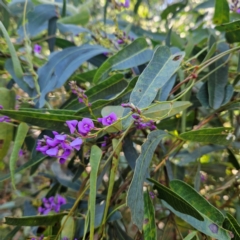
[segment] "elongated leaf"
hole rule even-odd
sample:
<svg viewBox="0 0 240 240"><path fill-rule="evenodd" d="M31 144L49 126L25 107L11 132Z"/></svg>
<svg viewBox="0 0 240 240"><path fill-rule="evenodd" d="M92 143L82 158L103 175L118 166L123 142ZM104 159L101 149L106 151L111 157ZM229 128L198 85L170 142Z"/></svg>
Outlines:
<svg viewBox="0 0 240 240"><path fill-rule="evenodd" d="M213 19L214 24L219 25L223 23L225 23L229 22L229 4L227 0L216 0L215 3L215 10L214 14Z"/></svg>
<svg viewBox="0 0 240 240"><path fill-rule="evenodd" d="M90 16L90 15L89 11L85 8L81 8L80 12L74 15L68 16L65 17L60 19L59 21L58 19L58 22L68 24L75 24L84 25L88 23Z"/></svg>
<svg viewBox="0 0 240 240"><path fill-rule="evenodd" d="M161 88L157 97L156 100L161 101L166 101L175 83L176 79L176 74L174 74L165 85Z"/></svg>
<svg viewBox="0 0 240 240"><path fill-rule="evenodd" d="M161 130L157 130L150 133L146 141L142 146L142 150L136 162L135 170L134 173L132 181L128 191L127 200L127 204L131 210L132 218L133 223L137 225L137 227L141 230L142 228L144 216L144 209L143 188L143 184L145 180L148 171L149 165L152 159L155 150L160 141L166 136L168 135L167 133Z"/></svg>
<svg viewBox="0 0 240 240"><path fill-rule="evenodd" d="M197 94L197 97L203 107L208 108L210 108L209 103L208 88L208 82L204 82L199 90Z"/></svg>
<svg viewBox="0 0 240 240"><path fill-rule="evenodd" d="M18 58L14 47L7 32L7 31L1 21L0 22L0 28L4 36L4 37L6 40L10 53L13 64L14 72L18 78L21 78L23 75L23 73L20 62Z"/></svg>
<svg viewBox="0 0 240 240"><path fill-rule="evenodd" d="M39 84L41 91L41 96L39 100L39 108L43 107L45 103L45 95L49 92L53 90L62 86L66 81L82 63L97 55L101 53L108 52L108 50L100 46L96 45L90 45L86 44L79 47L70 47L58 52L51 55L49 61L39 69L38 73L39 77Z"/></svg>
<svg viewBox="0 0 240 240"><path fill-rule="evenodd" d="M113 98L110 100L101 100L101 99L94 102L92 104L91 108L95 116L96 115L100 115L101 113L102 108L107 106L108 105L119 105L124 102L128 100L130 92L131 92L134 87L136 83L138 78L136 76L135 78L131 80L131 81L126 88L122 90L122 91ZM87 107L80 109L76 114L77 116L81 115L82 116L89 116L89 111Z"/></svg>
<svg viewBox="0 0 240 240"><path fill-rule="evenodd" d="M156 50L153 57L143 72L140 76L136 85L131 94L129 103L130 102L139 108L143 108L148 107L155 98L158 90L162 88L175 72L179 66L184 56L183 52L176 53L172 56L169 48L160 46Z"/></svg>
<svg viewBox="0 0 240 240"><path fill-rule="evenodd" d="M193 206L172 190L159 183L152 179L147 179L151 182L154 183L154 188L157 189L158 193L158 198L159 198L165 201L177 211L188 215L194 217L194 218L200 220L198 221L203 221L204 219L198 211L193 208Z"/></svg>
<svg viewBox="0 0 240 240"><path fill-rule="evenodd" d="M190 233L182 240L191 240L197 235L197 231L194 231Z"/></svg>
<svg viewBox="0 0 240 240"><path fill-rule="evenodd" d="M192 195L188 194L184 196L180 196L176 190L171 190L167 188L162 185L151 179L149 180L154 183L159 193L158 197L164 200L162 200L163 205L176 215L188 223L201 232L202 232L208 236L212 237L216 239L226 240L230 240L231 238L230 232L229 232L221 227L221 225L218 225L206 216L201 213L194 207L189 203L189 199L190 199ZM164 195L163 189L165 189L165 187L167 191L171 191L171 195ZM177 197L178 200L174 200L173 196ZM193 214L197 214L197 217L193 215ZM207 210L206 208L205 213Z"/></svg>
<svg viewBox="0 0 240 240"><path fill-rule="evenodd" d="M128 84L126 80L123 79L123 75L121 74L117 74L110 77L105 81L91 88L85 92L86 95L91 103L99 99L109 99L113 98L116 94L120 93L123 89L127 87ZM66 106L65 107L65 108L70 109L80 109L80 104L77 98L75 96L75 99Z"/></svg>
<svg viewBox="0 0 240 240"><path fill-rule="evenodd" d="M15 189L15 181L14 177L15 171L15 166L18 159L19 153L20 150L23 144L25 138L29 129L28 125L25 123L21 122L18 127L16 137L15 136L14 144L10 159L10 169L12 184Z"/></svg>
<svg viewBox="0 0 240 240"><path fill-rule="evenodd" d="M152 55L152 50L148 49L148 45L145 39L143 38L138 38L130 44L118 52L118 53L111 57L106 60L98 70L94 78L94 83L98 83L97 82L106 78L108 73L113 70L121 70L131 68L142 64L147 62L151 59Z"/></svg>
<svg viewBox="0 0 240 240"><path fill-rule="evenodd" d="M57 23L57 26L60 32L64 35L73 35L73 36L77 35L81 33L89 33L91 32L87 29L79 26L77 26L73 24L67 24Z"/></svg>
<svg viewBox="0 0 240 240"><path fill-rule="evenodd" d="M58 18L56 17L52 17L54 18L49 19L48 24L48 35L49 39L47 40L48 42L48 44L50 52L53 52L54 50L54 49L56 38L55 36L57 28L57 22Z"/></svg>
<svg viewBox="0 0 240 240"><path fill-rule="evenodd" d="M202 214L206 216L215 223L221 226L224 220L224 215L216 208L212 205L194 189L193 188L182 181L178 180L174 180L170 182L170 186L172 190L180 196L190 204Z"/></svg>
<svg viewBox="0 0 240 240"><path fill-rule="evenodd" d="M180 138L187 141L195 141L205 143L210 143L214 144L227 145L231 143L232 141L232 140L227 138L229 133L232 129L230 128L218 127L220 128L211 128L196 130L187 132L180 134Z"/></svg>
<svg viewBox="0 0 240 240"><path fill-rule="evenodd" d="M227 218L225 218L223 223L223 227L231 231L232 232L234 237L231 239L234 240L240 239L240 226L236 219L231 215L228 212L226 217Z"/></svg>
<svg viewBox="0 0 240 240"><path fill-rule="evenodd" d="M226 64L221 67L211 74L209 75L208 82L208 88L209 104L213 109L217 109L224 103L225 93L225 88L228 82L228 65ZM209 70L212 71L222 64L226 61L229 55L225 55L224 57L218 60L209 66ZM219 43L217 46L217 51L219 54L228 50L229 48L228 44L224 43Z"/></svg>
<svg viewBox="0 0 240 240"><path fill-rule="evenodd" d="M59 214L49 215L43 216L39 216L23 217L19 218L13 217L6 217L5 219L5 223L9 225L22 226L39 226L43 225L46 226L51 225L51 226L60 221L66 213L61 213Z"/></svg>
<svg viewBox="0 0 240 240"><path fill-rule="evenodd" d="M157 232L155 220L155 212L150 196L148 191L144 192L144 221L143 225L144 239L155 240L157 240Z"/></svg>
<svg viewBox="0 0 240 240"><path fill-rule="evenodd" d="M2 110L2 114L4 114L12 118L32 125L41 127L45 129L55 130L60 131L64 131L69 132L68 128L64 125L67 120L72 120L73 118L77 120L81 120L81 117L79 117L71 115L65 115L63 110L62 114L60 109L59 114L40 113L40 112L21 110L17 111L13 110Z"/></svg>
<svg viewBox="0 0 240 240"><path fill-rule="evenodd" d="M144 115L149 118L154 119L163 119L174 115L177 114L191 106L191 103L187 101L180 101L176 102L161 102L154 104L147 109L148 110L143 111L143 115Z"/></svg>
<svg viewBox="0 0 240 240"><path fill-rule="evenodd" d="M7 153L10 146L11 142L13 138L13 130L14 130L13 126L7 124L3 122L0 122L0 161L4 158ZM3 109L8 108L9 108L13 109L15 106L15 92L11 90L11 91L5 88L0 87L0 105L2 105ZM0 115L4 113L1 113L1 109L0 111Z"/></svg>
<svg viewBox="0 0 240 240"><path fill-rule="evenodd" d="M238 42L240 41L240 20L238 20L228 23L221 24L221 25L216 27L215 29L219 31L227 33L225 35L227 42L231 43Z"/></svg>
<svg viewBox="0 0 240 240"><path fill-rule="evenodd" d="M90 213L90 239L93 239L94 233L95 212L96 202L96 197L97 191L96 187L97 181L97 177L100 161L102 156L102 152L100 148L95 145L91 147L90 163L91 167L90 180L90 193L89 197Z"/></svg>

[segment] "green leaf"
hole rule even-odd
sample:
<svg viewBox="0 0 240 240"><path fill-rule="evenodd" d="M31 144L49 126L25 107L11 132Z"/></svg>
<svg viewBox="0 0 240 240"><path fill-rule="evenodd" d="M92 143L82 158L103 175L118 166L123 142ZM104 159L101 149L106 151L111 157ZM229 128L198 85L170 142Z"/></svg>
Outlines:
<svg viewBox="0 0 240 240"><path fill-rule="evenodd" d="M95 211L96 205L96 201L97 187L96 189L97 181L97 177L99 166L101 160L102 154L102 150L98 147L95 145L93 145L91 149L90 162L91 169L90 178L90 193L89 197L90 215L90 239L93 239L94 233Z"/></svg>
<svg viewBox="0 0 240 240"><path fill-rule="evenodd" d="M60 221L66 213L59 213L59 214L40 216L22 217L21 218L17 217L6 217L5 220L5 224L17 226L42 226L40 225L46 226L51 225L51 226Z"/></svg>
<svg viewBox="0 0 240 240"><path fill-rule="evenodd" d="M224 215L216 208L212 205L203 197L193 188L184 182L179 180L174 180L170 182L170 188L177 194L186 201L194 208L199 212L204 215L206 216L215 223L221 226L224 220Z"/></svg>
<svg viewBox="0 0 240 240"><path fill-rule="evenodd" d="M228 213L225 215L227 215L225 219L224 218L223 227L229 230L233 233L234 237L233 236L232 240L236 240L240 239L240 226L236 219L233 216Z"/></svg>
<svg viewBox="0 0 240 240"><path fill-rule="evenodd" d="M227 0L216 0L215 3L215 10L213 18L213 23L217 25L221 25L220 24L229 22L229 4Z"/></svg>
<svg viewBox="0 0 240 240"><path fill-rule="evenodd" d="M115 74L99 84L91 88L85 92L85 93L88 98L90 103L91 103L98 100L99 99L111 99L125 88L127 87L128 83L128 82L124 79L122 74ZM81 105L80 105L79 101L76 96L75 99L66 106L65 107L65 108L70 109L79 109Z"/></svg>
<svg viewBox="0 0 240 240"><path fill-rule="evenodd" d="M193 238L193 237L197 236L197 231L193 231L187 235L183 240L192 240ZM194 239L195 239L195 238L194 237Z"/></svg>
<svg viewBox="0 0 240 240"><path fill-rule="evenodd" d="M174 191L168 188L163 185L152 179L147 179L151 182L154 183L154 189L157 189L158 193L158 198L159 198L167 202L174 210L193 217L199 221L203 221L204 219L199 212L195 209L194 209L192 205L185 200Z"/></svg>
<svg viewBox="0 0 240 240"><path fill-rule="evenodd" d="M228 66L229 65L225 64L211 74L210 74L207 82L208 84L208 88L209 104L211 108L216 109L217 109L224 103L225 99L226 88L228 81ZM209 71L212 71L222 64L228 60L229 55L225 55L225 56L219 59L213 63L209 66ZM229 50L229 45L225 43L219 43L217 46L217 50L218 54L220 54L228 50Z"/></svg>
<svg viewBox="0 0 240 240"><path fill-rule="evenodd" d="M184 56L184 52L180 52L173 55L172 56L169 48L165 46L160 46L155 50L153 57L145 69L140 76L135 87L131 93L129 102L133 103L136 106L141 109L142 108L148 107L155 98L158 92L177 70Z"/></svg>
<svg viewBox="0 0 240 240"><path fill-rule="evenodd" d="M149 108L143 111L143 115L149 118L154 119L164 119L179 113L187 108L192 105L190 102L186 101L179 101L175 102L159 102L149 106Z"/></svg>
<svg viewBox="0 0 240 240"><path fill-rule="evenodd" d="M63 229L62 230L61 235L61 239L65 239L66 238L70 239L74 239L75 231L76 227L76 223L74 218L71 216L64 216L61 221L61 226L64 223L65 222ZM67 219L66 223L65 221L66 217Z"/></svg>
<svg viewBox="0 0 240 240"><path fill-rule="evenodd" d="M92 104L91 108L95 116L96 115L100 115L101 113L102 108L107 106L110 105L119 105L124 102L128 100L130 92L131 92L134 87L136 83L138 78L136 76L135 78L131 80L126 88L124 89L118 94L113 98L109 100L103 100L101 99L94 102ZM84 107L86 108L83 108L78 111L77 111L76 115L86 116L90 116L88 107Z"/></svg>
<svg viewBox="0 0 240 240"><path fill-rule="evenodd" d="M157 240L157 230L155 220L155 212L154 207L152 202L148 191L145 191L144 194L144 220L143 227L144 239L153 240Z"/></svg>
<svg viewBox="0 0 240 240"><path fill-rule="evenodd" d="M69 131L69 129L64 125L67 120L71 120L73 119L80 120L83 118L70 115L64 115L66 114L65 110L58 110L54 111L54 114L47 111L43 114L40 109L35 111L33 110L29 111L23 110L15 111L17 110L1 110L3 114L4 114L10 117L19 121L25 122L34 126L43 127L41 128L47 129L61 131Z"/></svg>
<svg viewBox="0 0 240 240"><path fill-rule="evenodd" d="M225 32L226 33L225 36L228 43L240 42L240 20L236 20L236 21L230 23L226 23L219 26L215 27L215 29L221 32Z"/></svg>
<svg viewBox="0 0 240 240"><path fill-rule="evenodd" d="M58 22L66 24L71 24L86 25L88 23L90 16L89 10L85 8L81 8L81 11L78 13L74 15L69 16L59 19Z"/></svg>
<svg viewBox="0 0 240 240"><path fill-rule="evenodd" d="M208 143L224 145L226 145L230 144L232 140L230 139L228 140L227 138L230 131L231 133L232 128L229 128L220 127L216 128L211 128L196 130L191 131L183 133L179 135L180 138L186 141L191 141L195 142Z"/></svg>
<svg viewBox="0 0 240 240"><path fill-rule="evenodd" d="M14 177L15 171L15 166L18 159L19 153L20 150L24 142L24 141L29 129L28 125L25 123L21 122L18 127L16 136L14 142L14 144L10 159L10 172L11 176L12 184L15 190L15 181Z"/></svg>
<svg viewBox="0 0 240 240"><path fill-rule="evenodd" d="M108 73L111 71L115 70L119 70L128 69L142 64L147 62L151 59L152 55L152 51L150 50L145 38L138 38L130 44L111 57L106 60L99 68L94 78L94 83L96 83L101 80L103 80L108 77Z"/></svg>
<svg viewBox="0 0 240 240"><path fill-rule="evenodd" d="M147 175L149 166L153 156L155 150L159 143L164 137L168 135L167 133L161 130L155 130L157 131L153 131L149 134L147 139L142 146L142 148L141 153L136 161L136 164L134 173L133 178L128 191L127 198L127 207L128 205L131 211L132 217L132 219L133 223L137 225L137 227L141 230L143 225L144 213L144 209L143 188L143 184Z"/></svg>
<svg viewBox="0 0 240 240"><path fill-rule="evenodd" d="M0 122L0 160L2 160L5 156L7 153L10 146L11 142L13 138L13 130L14 130L13 126L10 125L3 122ZM11 91L5 88L0 87L0 105L4 106L3 107L3 109L9 108L13 109L15 106L15 93L12 89ZM0 110L0 114L1 112L3 110Z"/></svg>
<svg viewBox="0 0 240 240"><path fill-rule="evenodd" d="M22 78L23 77L23 73L21 65L16 52L14 47L7 32L7 31L1 21L0 22L0 28L6 40L10 53L13 64L13 66L15 74L18 78Z"/></svg>

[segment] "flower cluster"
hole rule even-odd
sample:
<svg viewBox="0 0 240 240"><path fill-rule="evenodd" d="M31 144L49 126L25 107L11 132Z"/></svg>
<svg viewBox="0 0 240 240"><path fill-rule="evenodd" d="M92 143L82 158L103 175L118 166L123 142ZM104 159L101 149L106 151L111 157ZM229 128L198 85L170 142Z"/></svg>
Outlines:
<svg viewBox="0 0 240 240"><path fill-rule="evenodd" d="M59 158L59 161L62 165L66 161L68 157L74 149L79 150L83 142L82 139L78 138L74 139L71 143L67 138L67 135L63 135L53 130L54 138L45 135L43 139L38 140L36 150L41 152L46 155L53 157Z"/></svg>
<svg viewBox="0 0 240 240"><path fill-rule="evenodd" d="M43 204L43 208L42 206L38 208L38 212L41 214L46 215L51 211L55 211L57 214L60 210L61 205L66 204L66 199L63 197L59 195L55 196L57 197L44 198L42 200Z"/></svg>
<svg viewBox="0 0 240 240"><path fill-rule="evenodd" d="M140 115L136 114L133 114L132 116L134 119L134 125L135 125L137 129L147 129L147 128L151 130L152 131L156 129L156 125L155 127L154 122L153 120L150 120L146 122L145 123L144 119L141 118Z"/></svg>
<svg viewBox="0 0 240 240"><path fill-rule="evenodd" d="M125 8L129 8L130 4L130 0L125 0L125 2L120 4L122 5L121 6Z"/></svg>
<svg viewBox="0 0 240 240"><path fill-rule="evenodd" d="M71 81L70 80L69 85L71 89L72 93L78 96L79 103L83 103L87 106L91 106L92 105L88 102L88 98L85 94L85 91L79 87L77 85L75 81Z"/></svg>

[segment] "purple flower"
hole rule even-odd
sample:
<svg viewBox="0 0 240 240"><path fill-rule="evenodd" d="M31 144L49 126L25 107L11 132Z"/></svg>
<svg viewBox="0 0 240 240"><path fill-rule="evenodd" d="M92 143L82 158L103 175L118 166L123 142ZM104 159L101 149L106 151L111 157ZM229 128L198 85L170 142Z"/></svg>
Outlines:
<svg viewBox="0 0 240 240"><path fill-rule="evenodd" d="M94 124L92 120L88 118L83 118L81 122L80 120L78 123L78 132L84 136L85 136L94 128Z"/></svg>
<svg viewBox="0 0 240 240"><path fill-rule="evenodd" d="M19 156L23 156L24 155L24 151L21 149L20 149L18 154Z"/></svg>
<svg viewBox="0 0 240 240"><path fill-rule="evenodd" d="M10 122L10 118L7 116L4 116L0 117L0 122Z"/></svg>
<svg viewBox="0 0 240 240"><path fill-rule="evenodd" d="M119 44L123 44L125 42L121 39L118 39L117 42Z"/></svg>
<svg viewBox="0 0 240 240"><path fill-rule="evenodd" d="M60 210L61 205L66 204L66 199L63 197L59 195L55 196L57 197L44 198L42 199L43 205L44 206L39 207L38 210L39 213L45 215L49 213L51 211L59 212Z"/></svg>
<svg viewBox="0 0 240 240"><path fill-rule="evenodd" d="M123 3L120 5L126 8L129 8L130 4L130 0L125 0L125 3Z"/></svg>
<svg viewBox="0 0 240 240"><path fill-rule="evenodd" d="M70 121L66 121L66 123L69 129L71 134L73 134L75 132L77 124L78 124L78 121L76 120L68 120Z"/></svg>
<svg viewBox="0 0 240 240"><path fill-rule="evenodd" d="M236 13L240 14L240 9L239 7L236 11Z"/></svg>
<svg viewBox="0 0 240 240"><path fill-rule="evenodd" d="M0 109L3 109L3 107L4 106L0 105Z"/></svg>
<svg viewBox="0 0 240 240"><path fill-rule="evenodd" d="M34 53L39 54L41 53L42 47L40 45L36 44L34 46Z"/></svg>
<svg viewBox="0 0 240 240"><path fill-rule="evenodd" d="M102 125L107 126L111 125L113 123L117 120L117 115L113 112L108 115L102 118L98 118L98 122L102 123Z"/></svg>
<svg viewBox="0 0 240 240"><path fill-rule="evenodd" d="M80 150L80 148L83 143L82 139L81 138L77 138L71 142L70 145L72 147L77 150Z"/></svg>

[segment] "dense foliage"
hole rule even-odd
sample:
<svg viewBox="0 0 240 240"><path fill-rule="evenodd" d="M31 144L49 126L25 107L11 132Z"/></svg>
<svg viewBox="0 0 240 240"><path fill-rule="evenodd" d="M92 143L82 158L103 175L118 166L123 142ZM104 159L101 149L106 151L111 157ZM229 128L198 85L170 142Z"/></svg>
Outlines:
<svg viewBox="0 0 240 240"><path fill-rule="evenodd" d="M186 240L199 239L240 240L240 205L239 201L240 187L240 150L240 92L240 5L239 1L215 0L200 1L194 0L171 1L119 0L86 1L70 0L0 0L0 69L0 196L1 239L99 239L124 240L137 239L154 240L182 239Z"/></svg>

